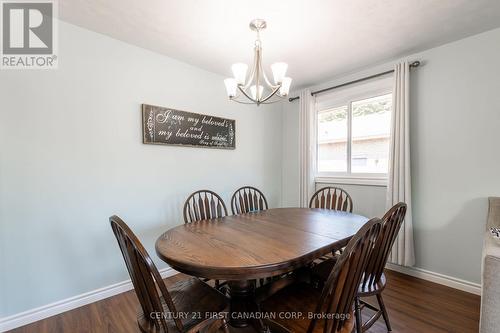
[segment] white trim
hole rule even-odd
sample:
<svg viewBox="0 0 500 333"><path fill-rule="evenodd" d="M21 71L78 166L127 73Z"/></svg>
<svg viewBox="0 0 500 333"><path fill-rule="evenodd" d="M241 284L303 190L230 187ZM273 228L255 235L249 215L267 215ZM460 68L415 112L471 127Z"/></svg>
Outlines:
<svg viewBox="0 0 500 333"><path fill-rule="evenodd" d="M324 176L315 178L315 183L338 184L351 185L355 185L376 186L387 187L387 178L369 177L333 177Z"/></svg>
<svg viewBox="0 0 500 333"><path fill-rule="evenodd" d="M92 291L63 300L0 319L0 332L4 332L19 327L68 311L127 291L132 290L132 284L130 280L126 280L115 284ZM405 267L389 263L386 266L387 269L395 271L418 278L429 281L474 294L481 295L481 285L479 284L415 267ZM168 266L167 268L160 270L162 278L170 277L179 273Z"/></svg>
<svg viewBox="0 0 500 333"><path fill-rule="evenodd" d="M126 280L106 287L101 288L59 301L6 317L0 319L0 332L3 332L32 323L79 307L128 291L134 288L130 280ZM178 272L171 268L167 267L159 271L162 277L165 278L178 274Z"/></svg>
<svg viewBox="0 0 500 333"><path fill-rule="evenodd" d="M436 283L477 295L481 295L481 284L475 283L461 279L430 271L416 267L407 267L401 266L394 264L388 263L386 266L387 269L395 271L418 278Z"/></svg>

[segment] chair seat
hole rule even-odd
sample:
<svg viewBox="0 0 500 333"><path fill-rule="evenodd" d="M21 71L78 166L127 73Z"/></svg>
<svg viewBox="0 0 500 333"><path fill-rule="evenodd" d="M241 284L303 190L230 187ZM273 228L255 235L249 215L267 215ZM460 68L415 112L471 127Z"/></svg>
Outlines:
<svg viewBox="0 0 500 333"><path fill-rule="evenodd" d="M381 277L378 283L374 284L369 284L363 285L362 283L359 287L357 296L362 297L366 297L381 293L384 289L386 285L386 278L384 273L382 273Z"/></svg>
<svg viewBox="0 0 500 333"><path fill-rule="evenodd" d="M179 316L184 327L183 331L178 331L173 318L168 318L171 312L162 297L162 304L164 309L164 313L167 317L168 332L183 332L197 331L196 327L207 319L204 315L227 311L228 305L228 300L223 294L196 278L193 277L188 279L180 281L171 286L169 289L172 300L178 312L188 314L186 318ZM163 333L163 331L152 325L150 321L145 318L141 308L139 308L138 321L139 326L142 332L148 332Z"/></svg>
<svg viewBox="0 0 500 333"><path fill-rule="evenodd" d="M317 279L323 282L326 281L336 262L338 257L336 256L321 262L317 264L312 267L312 276ZM360 284L357 296L362 297L366 297L374 295L381 292L385 288L386 284L386 278L383 272L379 282L375 284L365 284L367 285Z"/></svg>
<svg viewBox="0 0 500 333"><path fill-rule="evenodd" d="M266 313L276 313L276 318L272 319L287 330L281 330L279 326L274 326L270 325L272 332L306 332L312 320L308 315L315 312L321 293L322 292L306 283L297 283L280 290L261 304L262 310ZM340 333L346 333L351 332L354 325L354 316L352 312L349 318ZM323 333L325 320L318 320L313 333ZM286 314L298 313L299 312L303 315L299 318L295 318L282 317Z"/></svg>

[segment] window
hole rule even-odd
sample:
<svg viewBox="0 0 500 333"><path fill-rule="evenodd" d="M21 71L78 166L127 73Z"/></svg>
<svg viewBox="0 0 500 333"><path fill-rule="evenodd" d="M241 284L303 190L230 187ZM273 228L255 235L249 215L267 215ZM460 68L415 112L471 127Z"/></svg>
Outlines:
<svg viewBox="0 0 500 333"><path fill-rule="evenodd" d="M318 147L317 151L318 157L318 172L347 172L347 159L348 155L347 148L347 135L348 131L347 116L348 109L347 106L341 106L336 108L335 108L318 113L318 125L317 129L318 137Z"/></svg>
<svg viewBox="0 0 500 333"><path fill-rule="evenodd" d="M372 177L383 178L387 176L389 151L392 94L380 92L376 93L372 92L348 97L344 96L342 101L330 102L328 107L318 109L317 116L317 145L316 149L317 161L317 176L366 177Z"/></svg>

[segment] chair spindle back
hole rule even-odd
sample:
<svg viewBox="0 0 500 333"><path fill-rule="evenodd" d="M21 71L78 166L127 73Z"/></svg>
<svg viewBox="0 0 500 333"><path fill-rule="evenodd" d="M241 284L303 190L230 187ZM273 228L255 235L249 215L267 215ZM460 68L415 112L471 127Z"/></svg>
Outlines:
<svg viewBox="0 0 500 333"><path fill-rule="evenodd" d="M371 258L365 273L362 284L363 286L371 284L375 284L379 282L394 243L397 237L405 217L407 206L405 203L400 202L392 207L384 216L382 219L382 229Z"/></svg>
<svg viewBox="0 0 500 333"><path fill-rule="evenodd" d="M266 210L268 209L268 204L266 199L264 195L261 191L254 187L248 186L244 186L235 191L232 197L231 202L231 209L233 214L241 214L255 211Z"/></svg>
<svg viewBox="0 0 500 333"><path fill-rule="evenodd" d="M336 187L324 187L314 193L312 197L309 204L309 208L319 208L326 209L349 212L352 212L353 208L353 204L352 199L348 193L344 190L340 188Z"/></svg>
<svg viewBox="0 0 500 333"><path fill-rule="evenodd" d="M209 190L200 190L191 194L186 200L183 211L184 221L186 223L203 220L218 218L223 217L228 215L226 206L222 198L214 192Z"/></svg>
<svg viewBox="0 0 500 333"><path fill-rule="evenodd" d="M177 313L177 311L171 297L156 267L145 249L136 236L122 219L115 215L109 218L113 232L117 240L128 271L143 312L144 319L150 322L147 324L151 327L156 327L160 332L168 332L167 324L163 315L158 319L152 319L151 313L164 313L165 310L162 304L162 296L167 306L169 311L173 313ZM182 331L183 325L178 316L173 316L177 328Z"/></svg>
<svg viewBox="0 0 500 333"><path fill-rule="evenodd" d="M341 331L348 318L353 312L353 304L358 288L381 229L381 220L378 218L373 218L364 225L351 239L339 258L332 270L324 286L316 309L316 313L326 313L330 315L324 321L324 333L332 333ZM319 319L313 319L310 324L308 329L308 333L312 333Z"/></svg>

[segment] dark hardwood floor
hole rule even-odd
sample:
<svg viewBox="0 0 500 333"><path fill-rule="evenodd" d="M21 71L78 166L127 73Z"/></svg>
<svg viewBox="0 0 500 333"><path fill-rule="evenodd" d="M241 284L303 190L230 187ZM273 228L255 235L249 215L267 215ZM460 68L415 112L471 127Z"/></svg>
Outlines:
<svg viewBox="0 0 500 333"><path fill-rule="evenodd" d="M420 332L424 333L441 332L478 332L479 318L480 297L464 292L391 271L387 271L388 285L383 295L386 303L394 332ZM50 318L10 331L12 333L97 332L115 332L119 333L140 332L136 323L136 311L138 304L134 291L130 291ZM374 333L386 332L385 325L382 318L368 331ZM186 277L180 274L166 280L167 286L171 283ZM249 330L238 330L237 332L252 332Z"/></svg>

